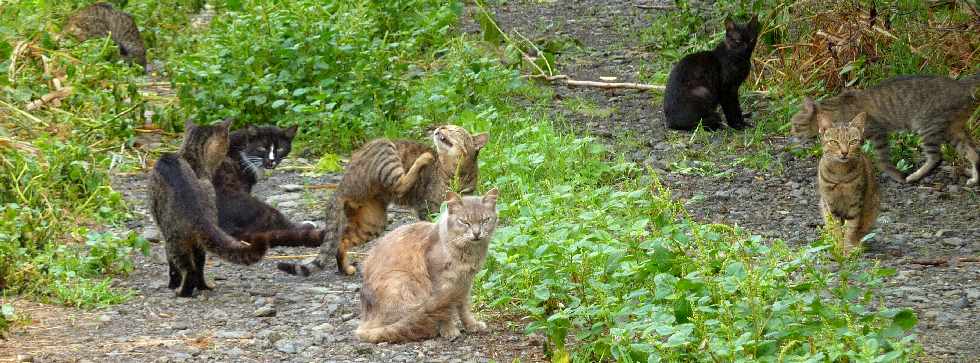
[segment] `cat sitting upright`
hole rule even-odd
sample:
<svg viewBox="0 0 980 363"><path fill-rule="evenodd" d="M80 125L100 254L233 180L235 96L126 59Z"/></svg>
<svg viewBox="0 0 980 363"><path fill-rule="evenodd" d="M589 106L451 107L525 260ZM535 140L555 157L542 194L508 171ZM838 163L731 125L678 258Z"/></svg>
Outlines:
<svg viewBox="0 0 980 363"><path fill-rule="evenodd" d="M720 104L725 115L725 119L729 127L740 129L750 126L744 120L739 101L739 88L749 74L751 66L751 57L761 27L755 14L747 24L736 24L730 18L725 20L726 38L712 50L693 53L682 58L670 72L664 96L665 126L670 129L683 130L694 130L700 122L705 130L714 130L721 128L721 119L716 110Z"/></svg>
<svg viewBox="0 0 980 363"><path fill-rule="evenodd" d="M450 191L447 196L447 210L436 223L420 222L400 227L382 237L372 249L364 263L364 284L361 290L361 323L355 333L360 340L370 342L407 342L440 336L452 340L460 335L458 323L470 333L486 331L487 325L474 317L470 308L470 295L474 276L482 268L497 222L496 202L499 191L492 189L482 197L474 196L461 197Z"/></svg>

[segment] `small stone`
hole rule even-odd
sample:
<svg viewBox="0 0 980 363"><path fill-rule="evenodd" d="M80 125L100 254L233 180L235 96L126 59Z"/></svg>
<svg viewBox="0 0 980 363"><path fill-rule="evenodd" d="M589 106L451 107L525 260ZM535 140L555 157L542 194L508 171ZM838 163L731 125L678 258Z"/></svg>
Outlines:
<svg viewBox="0 0 980 363"><path fill-rule="evenodd" d="M241 349L237 347L232 347L232 348L225 351L225 354L232 357L237 357L242 355L246 353Z"/></svg>
<svg viewBox="0 0 980 363"><path fill-rule="evenodd" d="M150 242L160 242L162 239L162 235L156 227L148 225L146 226L141 234L141 237Z"/></svg>
<svg viewBox="0 0 980 363"><path fill-rule="evenodd" d="M239 339L247 337L247 333L243 331L219 331L214 335L218 338L231 339Z"/></svg>
<svg viewBox="0 0 980 363"><path fill-rule="evenodd" d="M293 354L297 353L297 349L295 344L291 341L287 340L281 340L275 343L275 347L278 351L289 354Z"/></svg>
<svg viewBox="0 0 980 363"><path fill-rule="evenodd" d="M970 300L974 301L980 299L980 288L972 288L966 290L966 297Z"/></svg>
<svg viewBox="0 0 980 363"><path fill-rule="evenodd" d="M286 192L292 193L293 192L298 192L303 190L303 186L302 185L294 184L284 184L279 186L279 188Z"/></svg>
<svg viewBox="0 0 980 363"><path fill-rule="evenodd" d="M108 315L100 315L98 318L99 321L104 323L106 322L110 322L112 319L112 317Z"/></svg>
<svg viewBox="0 0 980 363"><path fill-rule="evenodd" d="M295 208L300 204L296 201L283 201L285 202L278 203L278 207L282 209L288 209Z"/></svg>
<svg viewBox="0 0 980 363"><path fill-rule="evenodd" d="M276 316L277 312L277 311L274 306L267 305L262 307L261 307L254 312L252 316L259 317L271 317Z"/></svg>
<svg viewBox="0 0 980 363"><path fill-rule="evenodd" d="M32 355L28 354L18 354L16 357L16 362L21 363L27 363L32 362L34 361L34 357Z"/></svg>
<svg viewBox="0 0 980 363"><path fill-rule="evenodd" d="M950 238L945 238L943 241L944 244L955 247L959 247L965 244L966 242L963 238L955 237L948 237Z"/></svg>
<svg viewBox="0 0 980 363"><path fill-rule="evenodd" d="M315 286L311 287L309 287L304 290L307 292L317 295L330 295L333 290L329 289L325 287Z"/></svg>
<svg viewBox="0 0 980 363"><path fill-rule="evenodd" d="M953 184L948 186L947 191L950 193L956 194L960 192L961 190L960 186Z"/></svg>

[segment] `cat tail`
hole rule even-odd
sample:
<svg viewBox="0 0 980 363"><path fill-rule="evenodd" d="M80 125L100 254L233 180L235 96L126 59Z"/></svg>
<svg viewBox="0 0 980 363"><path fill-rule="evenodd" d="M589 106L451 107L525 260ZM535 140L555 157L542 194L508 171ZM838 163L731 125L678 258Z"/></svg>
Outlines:
<svg viewBox="0 0 980 363"><path fill-rule="evenodd" d="M315 259L305 264L281 262L277 264L277 269L291 275L297 275L306 277L319 272L325 269L329 262L336 254L338 246L348 222L345 210L338 199L335 193L328 202L327 210L328 209L326 225L322 232L322 240L318 254Z"/></svg>
<svg viewBox="0 0 980 363"><path fill-rule="evenodd" d="M225 260L236 264L247 265L253 264L261 260L268 250L269 245L262 240L248 242L234 238L226 233L213 223L205 222L204 227L205 236L203 243L206 250Z"/></svg>
<svg viewBox="0 0 980 363"><path fill-rule="evenodd" d="M263 258L268 249L268 245L263 243L250 243L241 241L231 236L221 229L214 221L217 217L209 219L199 199L195 197L195 187L190 177L183 171L180 157L175 154L165 154L157 162L154 167L154 171L170 189L169 193L175 198L175 203L184 206L186 213L183 218L189 219L188 223L198 232L200 242L206 250L229 262L246 265L254 264Z"/></svg>
<svg viewBox="0 0 980 363"><path fill-rule="evenodd" d="M374 343L386 342L397 343L417 341L434 337L438 334L439 324L448 317L447 309L451 308L452 302L457 300L458 296L449 293L437 294L394 323L385 326L373 328L366 328L364 323L355 331L355 335L362 341Z"/></svg>
<svg viewBox="0 0 980 363"><path fill-rule="evenodd" d="M242 239L254 243L262 243L272 247L282 246L295 247L319 247L323 241L325 229L301 228L295 229L285 229L246 233L240 236Z"/></svg>

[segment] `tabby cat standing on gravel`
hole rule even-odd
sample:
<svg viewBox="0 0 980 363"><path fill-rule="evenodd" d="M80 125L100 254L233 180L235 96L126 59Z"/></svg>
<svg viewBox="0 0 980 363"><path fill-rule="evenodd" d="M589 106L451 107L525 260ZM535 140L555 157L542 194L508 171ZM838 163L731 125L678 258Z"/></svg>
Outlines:
<svg viewBox="0 0 980 363"><path fill-rule="evenodd" d="M150 175L149 196L150 210L159 229L164 237L169 267L169 288L177 290L177 296L190 297L194 289L205 290L212 289L204 280L205 251L211 252L228 261L238 264L252 264L260 260L267 251L267 245L259 240L253 240L249 243L237 240L219 228L215 200L215 194L211 181L213 173L224 159L228 148L228 129L231 123L230 119L213 126L198 126L188 121L185 127L185 135L179 154L167 153L161 156Z"/></svg>
<svg viewBox="0 0 980 363"><path fill-rule="evenodd" d="M459 336L458 322L469 332L485 332L488 326L474 317L471 311L470 294L474 276L482 268L497 222L496 203L498 192L493 189L484 196L460 197L450 191L447 197L447 210L436 223L420 222L400 227L382 237L372 249L363 265L364 283L361 289L361 323L355 333L359 339L369 342L403 342L430 338L438 335L451 340Z"/></svg>
<svg viewBox="0 0 980 363"><path fill-rule="evenodd" d="M977 185L980 180L980 157L977 150L977 145L970 135L966 125L973 111L980 107L980 98L976 94L980 85L980 75L963 81L935 76L902 76L883 81L878 86L863 90L846 90L839 95L817 103L807 97L804 102L801 110L791 118L793 136L813 137L819 129L830 127L833 121L847 120L862 112L867 113L866 136L874 142L877 152L879 165L885 173L897 182L915 182L930 173L942 160L940 145L949 142L968 160L967 171L969 178L966 185ZM922 148L927 160L919 169L906 177L890 162L888 133L901 130L912 130L922 138Z"/></svg>
<svg viewBox="0 0 980 363"><path fill-rule="evenodd" d="M851 248L859 247L862 239L874 225L880 204L877 180L873 165L869 158L862 153L863 134L867 114L862 112L853 118L849 124L827 128L821 131L821 139L823 147L823 155L818 164L818 188L820 196L820 210L828 224L832 223L843 230L838 236Z"/></svg>
<svg viewBox="0 0 980 363"><path fill-rule="evenodd" d="M750 125L744 121L739 101L739 88L748 76L751 68L751 57L760 29L757 16L753 16L747 24L736 24L730 19L725 20L726 38L712 50L693 53L684 57L674 66L669 75L664 96L664 106L665 126L672 129L683 130L693 130L700 122L707 131L721 128L721 119L716 110L720 104L725 115L725 119L730 128L741 129Z"/></svg>
<svg viewBox="0 0 980 363"><path fill-rule="evenodd" d="M475 190L478 180L478 155L490 137L486 133L472 135L460 126L446 125L436 128L432 137L435 148L413 141L394 141L379 139L367 143L353 154L342 179L327 205L325 236L318 255L314 260L306 264L279 263L277 267L288 274L307 276L323 269L334 249L339 272L351 275L357 271L347 260L348 249L377 237L385 228L387 221L386 207L392 202L415 209L419 219L427 219L431 210L439 206L452 186L457 183L462 193L469 193Z"/></svg>
<svg viewBox="0 0 980 363"><path fill-rule="evenodd" d="M145 72L147 70L146 51L139 31L131 15L125 12L116 9L109 3L99 2L79 10L69 18L64 28L66 32L72 35L80 41L84 41L91 38L100 38L108 36L117 44L123 57L142 66Z"/></svg>
<svg viewBox="0 0 980 363"><path fill-rule="evenodd" d="M251 194L252 187L256 184L262 168L274 170L291 151L291 144L297 130L296 126L285 129L281 129L275 126L249 126L229 134L230 144L226 157L212 178L217 198L219 225L226 232L239 239L250 240L259 234L269 241L269 247L282 246L299 246L318 247L322 242L324 231L311 222L295 224L275 208L263 202Z"/></svg>

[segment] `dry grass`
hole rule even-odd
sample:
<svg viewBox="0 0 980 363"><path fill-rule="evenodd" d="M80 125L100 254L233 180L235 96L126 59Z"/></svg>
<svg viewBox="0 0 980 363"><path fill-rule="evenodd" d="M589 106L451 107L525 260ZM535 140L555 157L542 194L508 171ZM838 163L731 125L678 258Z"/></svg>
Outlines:
<svg viewBox="0 0 980 363"><path fill-rule="evenodd" d="M835 92L867 78L862 69L890 68L897 60L911 62L917 73L938 69L948 70L948 76L955 77L975 71L980 61L980 15L975 7L964 1L929 2L928 11L904 11L894 6L863 5L857 2L817 1L798 1L786 7L792 21L784 24L775 24L769 31L780 39L757 58L756 79L768 79L800 85L811 85L821 81L827 92ZM910 73L911 69L898 70Z"/></svg>

